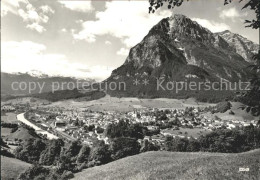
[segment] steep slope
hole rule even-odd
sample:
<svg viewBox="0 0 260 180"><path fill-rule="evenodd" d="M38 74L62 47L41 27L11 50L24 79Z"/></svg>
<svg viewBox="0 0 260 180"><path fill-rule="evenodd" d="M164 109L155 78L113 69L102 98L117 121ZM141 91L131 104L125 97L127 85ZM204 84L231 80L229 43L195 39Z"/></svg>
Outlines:
<svg viewBox="0 0 260 180"><path fill-rule="evenodd" d="M236 53L240 55L247 61L251 63L256 63L252 60L252 56L258 52L259 50L259 45L253 42L238 34L233 33L228 30L221 32L216 34L220 36L227 41L229 45L233 47Z"/></svg>
<svg viewBox="0 0 260 180"><path fill-rule="evenodd" d="M204 82L214 82L223 80L231 82L246 81L250 75L250 71L246 68L251 64L236 52L236 48L222 37L221 34L215 34L183 15L176 14L168 18L163 19L153 27L140 43L131 48L128 56L124 64L113 71L111 75L107 80L109 82L125 82L127 87L125 92L119 90L119 89L107 92L113 96L133 96L153 98L158 97L172 97L177 98L175 93L168 91L157 91L159 79L164 81L164 88L168 81L179 81L183 82L187 81ZM206 92L193 91L189 92L178 92L178 97L183 98L201 96L206 93L206 99L213 95ZM141 85L133 87L133 82L136 78L140 80L149 79L149 85L145 86ZM221 94L223 98L231 96L230 92L218 93L218 97Z"/></svg>
<svg viewBox="0 0 260 180"><path fill-rule="evenodd" d="M99 180L97 179L118 180L123 179L127 180L142 179L140 180L167 179L175 180L183 179L187 180L194 179L208 180L209 179L219 180L226 179L233 179L244 180L259 179L260 177L259 167L260 159L255 157L260 157L260 149L252 151L238 154L210 153L201 153L203 152L195 153L169 152L149 152L125 158L100 166L87 169L75 174L75 180L91 179ZM239 168L249 168L249 172L239 172Z"/></svg>
<svg viewBox="0 0 260 180"><path fill-rule="evenodd" d="M131 49L128 57L123 65L114 71L111 76L122 75L132 76L136 74L146 73L155 77L166 76L173 79L184 78L187 72L179 74L179 72L184 70L187 66L191 65L200 67L196 69L202 71L204 70L210 74L211 78L223 78L230 81L237 81L240 79L244 79L249 73L245 69L249 64L245 59L235 52L235 48L223 39L220 35L211 33L208 29L204 28L197 23L182 15L177 14L169 18L166 18L161 21L151 29L146 37L141 42ZM203 78L208 78L207 73L203 73ZM197 76L196 72L193 72L195 76Z"/></svg>
<svg viewBox="0 0 260 180"><path fill-rule="evenodd" d="M29 164L20 160L14 158L4 157L6 156L1 156L1 178L2 180L6 180L17 179L18 175L23 172L31 166L31 164Z"/></svg>

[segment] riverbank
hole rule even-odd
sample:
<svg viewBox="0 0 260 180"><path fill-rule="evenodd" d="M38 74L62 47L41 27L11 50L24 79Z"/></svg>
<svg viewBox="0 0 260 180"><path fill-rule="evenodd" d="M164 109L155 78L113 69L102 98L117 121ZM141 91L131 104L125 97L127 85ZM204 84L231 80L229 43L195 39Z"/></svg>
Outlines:
<svg viewBox="0 0 260 180"><path fill-rule="evenodd" d="M20 121L25 124L33 128L37 134L46 135L48 139L58 139L58 137L56 135L52 134L47 131L43 130L34 124L27 120L24 116L25 113L22 113L17 115L17 120Z"/></svg>

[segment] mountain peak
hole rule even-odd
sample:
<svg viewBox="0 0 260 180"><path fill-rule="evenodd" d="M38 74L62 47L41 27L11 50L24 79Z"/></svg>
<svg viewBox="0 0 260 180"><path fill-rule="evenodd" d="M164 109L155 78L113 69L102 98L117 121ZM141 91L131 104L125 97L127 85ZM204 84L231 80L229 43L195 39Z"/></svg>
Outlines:
<svg viewBox="0 0 260 180"><path fill-rule="evenodd" d="M156 29L162 27L168 31L167 34L171 36L173 38L179 38L179 37L196 39L202 42L209 43L213 43L214 41L214 37L213 33L208 30L208 29L203 27L195 21L192 20L186 16L181 14L175 14L170 17L166 18L165 20L160 22Z"/></svg>
<svg viewBox="0 0 260 180"><path fill-rule="evenodd" d="M37 70L32 70L25 73L33 77L43 78L47 78L49 76L41 71Z"/></svg>
<svg viewBox="0 0 260 180"><path fill-rule="evenodd" d="M230 46L234 48L236 53L242 56L246 61L251 63L255 63L255 62L252 58L253 55L257 53L259 49L259 45L238 34L230 32L231 31L227 30L216 34L220 35L224 40L230 44Z"/></svg>
<svg viewBox="0 0 260 180"><path fill-rule="evenodd" d="M225 31L220 32L224 34L225 33L233 33L229 30L225 30Z"/></svg>
<svg viewBox="0 0 260 180"><path fill-rule="evenodd" d="M172 92L156 89L156 83L155 79L164 79L166 84L169 81L182 81L188 78L194 78L196 82L202 81L204 82L208 81L213 82L223 79L232 82L237 82L240 80L245 80L249 73L249 71L245 69L249 64L230 44L225 38L222 38L220 34L214 33L198 24L197 22L192 20L184 15L179 14L175 14L171 16L163 19L152 28L142 41L132 48L131 48L128 56L124 64L113 71L107 81L120 81L131 82L128 86L131 90L126 93L121 91L120 90L120 95L148 97L176 97ZM151 83L147 89L143 86L136 87L132 86L132 80L137 78L147 78ZM117 91L109 91L110 94L117 96L119 92ZM204 96L204 92L200 90L201 96ZM248 43L247 43L250 47L252 46ZM200 95L194 95L195 97Z"/></svg>
<svg viewBox="0 0 260 180"><path fill-rule="evenodd" d="M169 18L182 19L190 19L188 17L182 14L174 14Z"/></svg>
<svg viewBox="0 0 260 180"><path fill-rule="evenodd" d="M183 26L185 26L185 24L192 24L194 23L191 19L184 15L180 14L173 14L172 16L168 18L169 23L170 22L174 22L173 21L177 24Z"/></svg>

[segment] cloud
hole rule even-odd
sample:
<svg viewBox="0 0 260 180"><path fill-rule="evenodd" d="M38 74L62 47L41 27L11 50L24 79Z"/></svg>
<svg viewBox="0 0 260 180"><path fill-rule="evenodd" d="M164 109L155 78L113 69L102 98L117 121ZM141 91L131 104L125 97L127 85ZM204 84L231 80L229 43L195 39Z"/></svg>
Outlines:
<svg viewBox="0 0 260 180"><path fill-rule="evenodd" d="M43 12L44 13L49 13L53 14L55 11L47 5L43 5L45 6L41 6L40 8Z"/></svg>
<svg viewBox="0 0 260 180"><path fill-rule="evenodd" d="M64 7L65 7L71 10L81 12L91 12L95 9L94 8L92 5L91 1L60 1L58 2L64 5Z"/></svg>
<svg viewBox="0 0 260 180"><path fill-rule="evenodd" d="M2 17L6 15L10 12L21 17L23 21L27 23L26 28L28 28L32 30L34 30L40 33L44 32L46 30L43 26L43 24L47 23L49 20L49 16L50 14L54 14L55 11L50 7L46 5L42 6L38 8L34 7L28 0L14 0L10 1L4 0L0 2L2 7L1 11L1 15ZM23 6L20 5L23 4Z"/></svg>
<svg viewBox="0 0 260 180"><path fill-rule="evenodd" d="M85 77L92 78L96 79L94 80L100 81L104 80L109 77L114 69L114 67L101 66L97 65L99 66L93 66L88 68L88 73L85 69L86 72L84 73Z"/></svg>
<svg viewBox="0 0 260 180"><path fill-rule="evenodd" d="M65 33L66 31L67 33L67 29L65 28L61 29L61 31Z"/></svg>
<svg viewBox="0 0 260 180"><path fill-rule="evenodd" d="M91 67L81 63L71 63L67 57L63 54L50 54L46 53L47 49L45 45L36 43L29 41L20 41L22 42L14 41L9 41L5 42L2 42L1 54L2 56L1 62L3 72L20 72L24 73L33 70L38 70L44 73L51 75L59 75L76 77L85 78L94 78L98 80L103 80L109 76L114 68L113 67L95 66ZM82 71L83 68L86 71Z"/></svg>
<svg viewBox="0 0 260 180"><path fill-rule="evenodd" d="M83 23L84 21L80 19L81 20L76 20L76 23L79 24Z"/></svg>
<svg viewBox="0 0 260 180"><path fill-rule="evenodd" d="M30 24L26 26L28 28L32 30L36 30L37 32L41 33L47 30L42 26L36 23L32 23L34 24Z"/></svg>
<svg viewBox="0 0 260 180"><path fill-rule="evenodd" d="M17 14L15 15L19 14L17 12L17 7L18 9L21 3L26 4L30 3L26 0L1 0L1 17L3 17L9 13L9 12L13 14Z"/></svg>
<svg viewBox="0 0 260 180"><path fill-rule="evenodd" d="M31 4L29 2L26 6L26 9L19 9L18 12L19 16L26 22L29 23L26 27L32 30L34 30L40 33L41 33L47 30L41 25L44 24L48 22L49 20L48 14L53 14L55 11L47 5L39 7L37 12L36 8Z"/></svg>
<svg viewBox="0 0 260 180"><path fill-rule="evenodd" d="M163 10L159 10L154 14L149 14L148 11L149 3L145 1L113 1L111 2L106 2L105 9L104 11L96 12L96 20L92 21L86 21L81 24L82 28L79 32L73 33L74 39L79 40L84 40L90 43L96 42L96 36L107 35L111 35L115 37L120 39L127 47L131 47L135 45L142 40L143 37L148 33L151 28L163 18L170 16L172 12Z"/></svg>
<svg viewBox="0 0 260 180"><path fill-rule="evenodd" d="M1 1L1 17L4 17L6 14L7 16L7 14L9 10L8 6L7 6L3 3Z"/></svg>
<svg viewBox="0 0 260 180"><path fill-rule="evenodd" d="M109 41L105 41L106 46L107 45L111 45L112 43Z"/></svg>
<svg viewBox="0 0 260 180"><path fill-rule="evenodd" d="M196 18L192 18L192 20L197 22L202 26L208 29L214 33L217 32L222 32L222 31L231 29L228 25L224 23L220 23L213 21L208 20L206 19Z"/></svg>
<svg viewBox="0 0 260 180"><path fill-rule="evenodd" d="M129 51L129 50L125 48L121 48L118 52L117 50L117 55L122 55L124 56L128 55Z"/></svg>
<svg viewBox="0 0 260 180"><path fill-rule="evenodd" d="M219 17L223 19L228 18L233 19L231 20L235 22L235 19L240 17L247 16L247 13L242 13L244 14L239 13L237 9L234 7L232 8L231 8L223 10L219 13Z"/></svg>

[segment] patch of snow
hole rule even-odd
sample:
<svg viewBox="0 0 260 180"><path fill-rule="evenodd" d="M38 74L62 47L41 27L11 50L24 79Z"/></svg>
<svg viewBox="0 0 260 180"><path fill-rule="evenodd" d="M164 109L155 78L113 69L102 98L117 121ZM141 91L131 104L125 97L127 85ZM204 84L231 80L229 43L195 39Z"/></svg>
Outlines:
<svg viewBox="0 0 260 180"><path fill-rule="evenodd" d="M191 54L191 50L190 50L190 58L187 58L187 62L188 64L195 65L197 66L196 60L194 56L192 56L192 54ZM185 55L185 54L184 54ZM187 54L186 55L187 55ZM188 57L188 56L187 56Z"/></svg>
<svg viewBox="0 0 260 180"><path fill-rule="evenodd" d="M238 72L236 72L237 76L240 78L242 78L241 74Z"/></svg>
<svg viewBox="0 0 260 180"><path fill-rule="evenodd" d="M119 75L115 76L112 78L116 80L119 79Z"/></svg>
<svg viewBox="0 0 260 180"><path fill-rule="evenodd" d="M146 76L149 74L146 72L144 72L141 76L141 77Z"/></svg>
<svg viewBox="0 0 260 180"><path fill-rule="evenodd" d="M198 78L198 76L192 74L188 74L184 76L187 78Z"/></svg>
<svg viewBox="0 0 260 180"><path fill-rule="evenodd" d="M48 77L48 75L43 73L43 72L36 70L32 70L25 73L33 77L43 78Z"/></svg>
<svg viewBox="0 0 260 180"><path fill-rule="evenodd" d="M217 77L223 81L230 82L230 81L222 77L218 74L216 74Z"/></svg>
<svg viewBox="0 0 260 180"><path fill-rule="evenodd" d="M223 67L226 74L230 77L232 77L231 73L229 73L227 68L225 67Z"/></svg>

